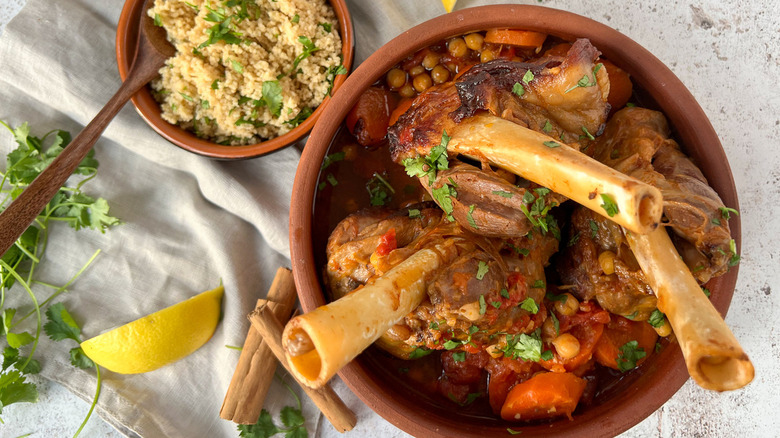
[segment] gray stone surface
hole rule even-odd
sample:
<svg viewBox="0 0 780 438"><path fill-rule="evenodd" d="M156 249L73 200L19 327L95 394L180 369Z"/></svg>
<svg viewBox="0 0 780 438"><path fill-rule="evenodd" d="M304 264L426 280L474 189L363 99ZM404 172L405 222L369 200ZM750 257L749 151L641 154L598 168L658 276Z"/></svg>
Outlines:
<svg viewBox="0 0 780 438"><path fill-rule="evenodd" d="M780 354L778 324L780 313L780 224L776 219L780 210L780 86L780 17L778 0L726 1L703 0L696 2L649 2L634 0L591 2L581 0L559 1L539 1L544 5L583 14L613 27L633 38L667 64L690 89L710 118L726 150L740 196L743 230L742 263L734 300L726 320L756 365L756 380L744 390L721 394L704 391L689 381L667 404L623 436L628 437L688 437L779 436L780 419L771 409L780 405L780 373L776 364ZM37 404L14 405L4 410L0 437L14 437L29 433L39 437L69 436L76 432L90 405L56 384L40 382L41 401ZM108 424L95 416L81 434L86 437L120 436ZM24 0L1 0L0 5L0 31L24 4ZM378 429L358 428L353 436L405 436L400 432L386 426ZM316 427L317 435L336 436L328 426ZM361 412L361 422L373 423L374 414ZM469 0L460 0L458 7L469 7Z"/></svg>

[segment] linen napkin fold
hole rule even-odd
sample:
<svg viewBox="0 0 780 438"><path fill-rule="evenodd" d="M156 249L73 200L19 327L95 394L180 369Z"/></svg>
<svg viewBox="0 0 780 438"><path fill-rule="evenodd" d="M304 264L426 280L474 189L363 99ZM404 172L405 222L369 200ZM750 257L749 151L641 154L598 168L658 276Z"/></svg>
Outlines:
<svg viewBox="0 0 780 438"><path fill-rule="evenodd" d="M57 301L62 301L81 325L85 339L217 286L220 281L225 285L224 316L212 339L190 357L150 373L126 376L105 371L97 413L126 436L161 437L237 436L235 424L219 419L219 410L239 354L225 345L242 345L248 325L245 317L257 299L264 296L278 266L289 266L288 219L291 190L299 155L297 148L288 148L265 157L239 162L220 162L195 155L173 146L150 129L129 104L117 116L94 147L100 166L97 177L85 187L87 194L104 197L123 223L104 234L89 230L77 231L55 223L37 278L52 284L64 284L98 248L102 251L94 263ZM123 2L119 0L51 2L44 0L29 0L20 14L11 21L0 40L0 118L15 127L27 120L36 136L54 129L66 129L75 136L97 113L120 86L114 49L116 26ZM403 30L444 12L438 1L348 1L356 32L356 65ZM43 334L35 355L43 364L42 376L64 385L84 400L92 399L96 383L94 372L70 366L66 342L53 343ZM359 417L355 436L406 436L368 409L337 378L333 385ZM306 399L303 410L310 431L319 436L340 436ZM282 386L274 383L265 406L273 413L294 402ZM9 305L29 310L29 300L16 289L6 298ZM5 155L16 146L8 134L0 134L0 149ZM39 291L39 300L49 292Z"/></svg>

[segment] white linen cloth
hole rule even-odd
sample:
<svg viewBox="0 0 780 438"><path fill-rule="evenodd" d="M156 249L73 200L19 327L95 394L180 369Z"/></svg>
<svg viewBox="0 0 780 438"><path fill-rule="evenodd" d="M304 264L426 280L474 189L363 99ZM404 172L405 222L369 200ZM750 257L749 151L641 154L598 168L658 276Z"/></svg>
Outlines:
<svg viewBox="0 0 780 438"><path fill-rule="evenodd" d="M97 178L86 186L88 194L105 197L124 224L102 234L89 230L76 232L55 224L38 278L57 285L66 282L98 248L103 251L95 262L57 301L63 301L89 337L177 302L224 282L224 317L212 340L191 356L158 371L126 377L106 371L97 413L127 436L162 437L237 437L236 425L218 418L219 409L239 354L223 346L242 344L248 325L244 317L258 298L264 295L278 266L290 266L287 221L291 188L299 155L295 147L245 162L219 162L188 153L161 139L127 104L94 147L101 165ZM723 394L704 392L690 382L658 412L626 434L632 436L692 436L703 431L713 436L767 436L780 427L778 418L751 406L776 405L778 372L775 366L780 339L774 329L778 305L776 297L780 279L775 257L780 229L773 218L780 195L777 189L778 135L776 117L780 93L774 85L780 64L773 57L780 49L780 41L765 29L776 29L775 0L755 0L733 8L711 0L696 5L670 4L662 8L637 0L610 0L598 4L577 0L546 0L542 5L570 10L609 24L638 41L674 69L709 114L729 156L742 202L743 258L737 291L727 320L757 366L757 380L743 391ZM120 86L114 51L115 32L122 0L30 0L0 38L0 118L16 126L28 120L36 135L61 128L77 135ZM356 32L356 65L401 31L444 12L438 0L348 0ZM68 362L69 342L52 343L44 334L36 356L43 363L43 376L64 385L84 400L91 400L95 387L95 372L75 369ZM336 378L334 387L358 416L358 426L349 436L407 436L369 410ZM339 436L308 401L303 409L309 431L316 436ZM275 417L281 407L295 402L281 385L273 384L266 406ZM3 155L16 146L8 134L0 133L0 151ZM17 291L7 299L29 309L27 298ZM459 0L457 9L491 3L483 0ZM538 4L535 0L514 2Z"/></svg>

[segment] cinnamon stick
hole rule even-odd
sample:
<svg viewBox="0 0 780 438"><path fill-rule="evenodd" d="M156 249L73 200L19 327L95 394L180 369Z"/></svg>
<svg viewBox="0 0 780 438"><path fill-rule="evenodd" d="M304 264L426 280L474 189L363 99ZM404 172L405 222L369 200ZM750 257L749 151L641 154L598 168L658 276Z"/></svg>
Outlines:
<svg viewBox="0 0 780 438"><path fill-rule="evenodd" d="M343 433L352 429L355 425L357 420L355 415L338 396L329 385L325 385L318 389L313 389L298 382L301 387L330 422L336 430ZM265 342L279 361L292 376L289 364L287 363L281 341L283 327L266 303L263 303L249 315L250 322L264 338Z"/></svg>
<svg viewBox="0 0 780 438"><path fill-rule="evenodd" d="M272 382L277 366L277 361L257 330L250 326L243 347L240 357L224 399L220 412L221 418L240 424L255 424L262 410L265 398ZM284 268L279 268L277 272L267 295L267 301L258 299L257 306L267 303L276 317L280 320L287 321L294 307L296 296L295 287L291 270Z"/></svg>

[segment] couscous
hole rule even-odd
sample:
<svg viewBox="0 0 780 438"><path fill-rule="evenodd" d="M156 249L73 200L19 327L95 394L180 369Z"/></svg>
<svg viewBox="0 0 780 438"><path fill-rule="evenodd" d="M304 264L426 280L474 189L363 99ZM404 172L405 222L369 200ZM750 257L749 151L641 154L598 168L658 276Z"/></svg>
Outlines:
<svg viewBox="0 0 780 438"><path fill-rule="evenodd" d="M167 31L168 38L176 47L177 53L160 71L161 77L151 82L155 97L161 106L163 118L170 123L177 124L203 138L223 144L250 144L282 135L305 120L329 93L336 75L346 73L341 60L341 41L334 11L325 0L248 0L202 1L156 0L148 14Z"/></svg>

